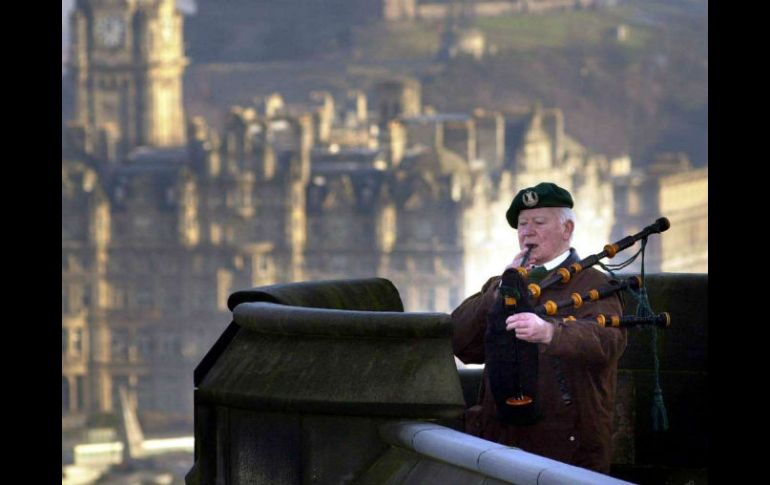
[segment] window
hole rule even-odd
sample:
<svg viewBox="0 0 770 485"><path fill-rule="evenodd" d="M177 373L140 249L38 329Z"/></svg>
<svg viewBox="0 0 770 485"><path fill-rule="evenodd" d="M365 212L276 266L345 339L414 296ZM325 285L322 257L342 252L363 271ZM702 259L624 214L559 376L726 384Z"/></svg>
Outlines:
<svg viewBox="0 0 770 485"><path fill-rule="evenodd" d="M91 301L91 289L88 285L83 288L82 298L82 302L83 308L87 309L90 307Z"/></svg>
<svg viewBox="0 0 770 485"><path fill-rule="evenodd" d="M78 375L75 382L76 386L76 405L78 411L85 411L85 377L81 375Z"/></svg>
<svg viewBox="0 0 770 485"><path fill-rule="evenodd" d="M433 233L433 229L430 220L427 218L414 218L411 222L410 227L414 239L420 241L427 241L431 240Z"/></svg>
<svg viewBox="0 0 770 485"><path fill-rule="evenodd" d="M111 356L112 360L128 360L128 353L127 332L124 330L113 330L111 334Z"/></svg>
<svg viewBox="0 0 770 485"><path fill-rule="evenodd" d="M72 355L81 355L82 351L82 344L83 328L73 328L70 333L70 348Z"/></svg>
<svg viewBox="0 0 770 485"><path fill-rule="evenodd" d="M159 339L159 356L160 356L166 359L175 359L179 357L181 353L181 344L179 336L172 334L162 334Z"/></svg>
<svg viewBox="0 0 770 485"><path fill-rule="evenodd" d="M156 406L154 398L154 394L152 376L146 375L139 378L137 391L138 395L137 397L138 401L138 409L143 411L154 410Z"/></svg>
<svg viewBox="0 0 770 485"><path fill-rule="evenodd" d="M136 346L138 355L140 360L146 362L151 360L152 356L152 336L148 331L144 330L140 330L136 337Z"/></svg>
<svg viewBox="0 0 770 485"><path fill-rule="evenodd" d="M62 412L70 412L70 394L69 381L66 376L62 376Z"/></svg>
<svg viewBox="0 0 770 485"><path fill-rule="evenodd" d="M120 309L124 308L125 304L125 291L122 287L114 286L110 288L110 309Z"/></svg>
<svg viewBox="0 0 770 485"><path fill-rule="evenodd" d="M144 287L136 288L135 299L135 304L137 308L143 309L152 308L154 303L152 291L148 288Z"/></svg>

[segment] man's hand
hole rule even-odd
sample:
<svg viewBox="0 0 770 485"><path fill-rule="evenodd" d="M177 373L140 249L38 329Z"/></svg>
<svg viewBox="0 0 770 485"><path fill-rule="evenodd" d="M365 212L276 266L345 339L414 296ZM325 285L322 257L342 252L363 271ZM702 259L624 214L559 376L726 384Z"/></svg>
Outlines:
<svg viewBox="0 0 770 485"><path fill-rule="evenodd" d="M505 269L514 268L520 267L524 256L527 252L528 248L525 247L524 249L515 255L511 263L508 264L505 268ZM532 264L528 264L529 267Z"/></svg>
<svg viewBox="0 0 770 485"><path fill-rule="evenodd" d="M554 331L554 326L550 323L542 319L534 313L523 312L513 314L506 319L506 330L510 331L515 329L517 338L530 342L549 344L552 339Z"/></svg>

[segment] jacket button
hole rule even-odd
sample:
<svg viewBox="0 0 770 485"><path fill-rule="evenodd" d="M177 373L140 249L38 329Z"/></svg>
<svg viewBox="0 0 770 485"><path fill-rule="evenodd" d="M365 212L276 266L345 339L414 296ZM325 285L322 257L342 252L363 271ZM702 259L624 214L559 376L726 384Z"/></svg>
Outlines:
<svg viewBox="0 0 770 485"><path fill-rule="evenodd" d="M569 439L569 441L575 441L575 437L574 436L570 436Z"/></svg>

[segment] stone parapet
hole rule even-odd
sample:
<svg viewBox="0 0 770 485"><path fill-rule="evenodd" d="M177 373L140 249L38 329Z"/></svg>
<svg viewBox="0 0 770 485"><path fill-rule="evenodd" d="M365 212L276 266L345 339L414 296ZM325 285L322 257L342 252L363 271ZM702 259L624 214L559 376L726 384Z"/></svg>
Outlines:
<svg viewBox="0 0 770 485"><path fill-rule="evenodd" d="M186 478L188 483L348 483L388 449L379 432L380 426L392 420L415 419L456 422L462 417L465 404L451 349L451 318L439 313L405 313L395 286L387 280L377 278L273 285L234 293L227 303L233 311L233 321L197 368L195 379L195 465Z"/></svg>

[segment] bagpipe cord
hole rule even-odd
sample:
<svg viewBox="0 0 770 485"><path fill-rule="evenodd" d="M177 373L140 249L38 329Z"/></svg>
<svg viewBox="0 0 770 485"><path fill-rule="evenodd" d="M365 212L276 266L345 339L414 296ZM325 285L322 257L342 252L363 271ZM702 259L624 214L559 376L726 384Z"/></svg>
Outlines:
<svg viewBox="0 0 770 485"><path fill-rule="evenodd" d="M667 413L660 384L660 368L658 338L658 329L655 325L650 325L653 360L653 366L654 384L653 399L651 411L652 425L653 431L665 431L669 428ZM613 271L624 268L630 264L641 254L641 279L645 282L645 249L647 242L646 237L641 240L641 249L626 261L622 263L614 265L607 265L599 263L601 267L608 271L613 277L617 279ZM645 285L642 285L638 291L639 292L629 289L630 293L637 299L638 303L636 311L636 315L642 317L650 316L654 314L650 305Z"/></svg>

